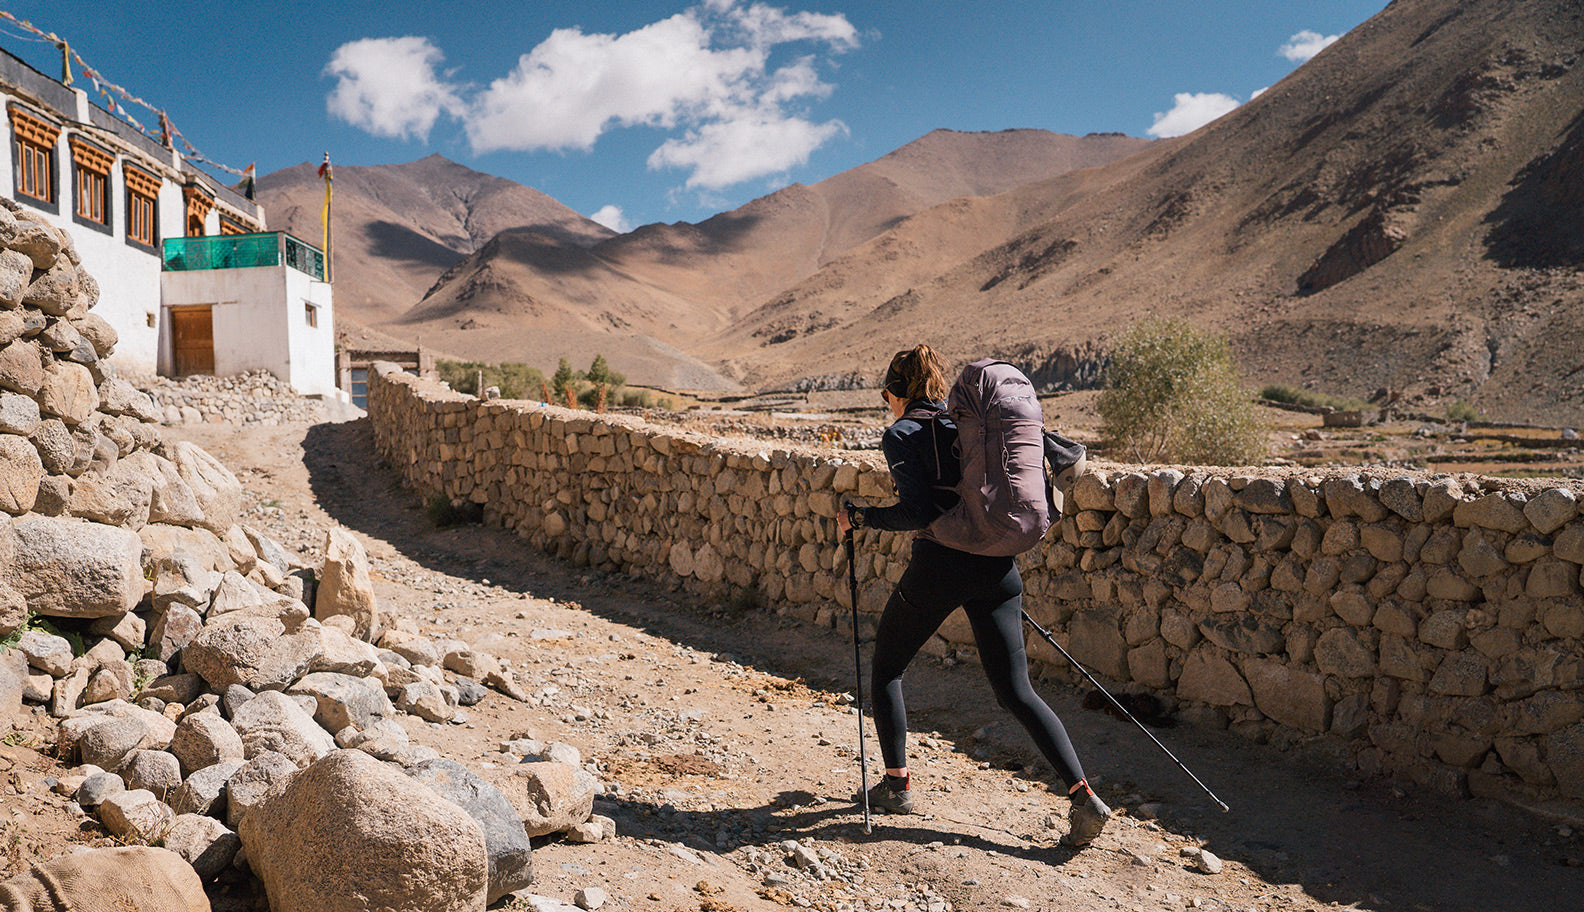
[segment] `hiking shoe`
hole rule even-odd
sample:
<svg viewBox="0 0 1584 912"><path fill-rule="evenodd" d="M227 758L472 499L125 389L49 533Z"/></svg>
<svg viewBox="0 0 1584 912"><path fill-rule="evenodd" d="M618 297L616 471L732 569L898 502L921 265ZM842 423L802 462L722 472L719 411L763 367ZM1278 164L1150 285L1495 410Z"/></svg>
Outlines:
<svg viewBox="0 0 1584 912"><path fill-rule="evenodd" d="M882 810L888 813L901 814L914 814L915 807L909 786L909 780L905 778L901 779L888 775L868 790L868 805L871 810ZM854 796L854 802L862 802L864 797L860 794Z"/></svg>
<svg viewBox="0 0 1584 912"><path fill-rule="evenodd" d="M1072 848L1082 848L1088 846L1100 834L1111 814L1111 809L1085 784L1081 791L1073 795L1073 800L1069 814L1070 830L1060 840L1060 845Z"/></svg>

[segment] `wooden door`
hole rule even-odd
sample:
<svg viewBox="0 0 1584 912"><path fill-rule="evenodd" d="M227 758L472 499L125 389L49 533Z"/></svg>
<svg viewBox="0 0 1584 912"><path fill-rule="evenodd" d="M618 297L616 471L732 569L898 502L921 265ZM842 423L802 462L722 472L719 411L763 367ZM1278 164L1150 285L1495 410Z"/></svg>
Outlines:
<svg viewBox="0 0 1584 912"><path fill-rule="evenodd" d="M171 308L171 313L174 357L174 375L179 376L198 374L214 374L215 367L212 316L211 307L206 306Z"/></svg>

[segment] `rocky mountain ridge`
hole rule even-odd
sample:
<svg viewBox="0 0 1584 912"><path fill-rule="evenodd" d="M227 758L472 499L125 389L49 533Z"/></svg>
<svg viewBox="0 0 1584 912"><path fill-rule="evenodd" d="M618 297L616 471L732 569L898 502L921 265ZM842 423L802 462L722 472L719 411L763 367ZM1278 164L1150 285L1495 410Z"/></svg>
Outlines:
<svg viewBox="0 0 1584 912"><path fill-rule="evenodd" d="M602 352L635 382L677 389L770 389L872 380L892 351L925 339L956 360L992 353L1019 362L1046 386L1088 387L1101 377L1112 333L1147 315L1173 316L1229 333L1252 384L1283 383L1356 398L1387 397L1426 413L1463 401L1494 419L1572 425L1584 417L1577 351L1584 340L1584 224L1576 201L1583 198L1584 12L1567 0L1477 1L1448 7L1433 0L1398 0L1255 99L1191 135L1152 143L1120 136L1059 137L1034 130L975 135L938 131L869 164L813 185L794 185L698 224L652 225L590 244L531 226L506 230L436 276L422 302L384 320L381 330L469 357L553 365L559 355L580 362Z"/></svg>

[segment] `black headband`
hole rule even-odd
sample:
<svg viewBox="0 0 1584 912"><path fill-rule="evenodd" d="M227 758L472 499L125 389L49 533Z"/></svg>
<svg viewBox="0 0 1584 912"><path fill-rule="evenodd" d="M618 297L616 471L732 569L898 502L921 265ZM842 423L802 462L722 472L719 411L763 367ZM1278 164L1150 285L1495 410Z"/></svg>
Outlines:
<svg viewBox="0 0 1584 912"><path fill-rule="evenodd" d="M907 399L907 380L893 363L888 370L882 387L898 399Z"/></svg>

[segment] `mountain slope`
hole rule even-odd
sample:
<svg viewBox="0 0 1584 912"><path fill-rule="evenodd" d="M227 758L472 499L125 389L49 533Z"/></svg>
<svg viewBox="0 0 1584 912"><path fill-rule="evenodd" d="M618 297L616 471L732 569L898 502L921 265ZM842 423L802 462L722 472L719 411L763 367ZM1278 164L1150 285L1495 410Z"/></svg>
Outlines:
<svg viewBox="0 0 1584 912"><path fill-rule="evenodd" d="M542 193L503 178L477 172L436 155L402 165L335 167L332 224L337 317L363 324L383 321L402 313L422 298L437 277L499 232L513 228L531 228L568 243L591 244L611 236L611 232ZM303 163L259 178L259 196L273 229L286 230L316 245L322 244L324 185L312 163Z"/></svg>
<svg viewBox="0 0 1584 912"><path fill-rule="evenodd" d="M639 382L675 385L672 379L616 358L629 342L649 351L677 349L704 351L703 340L727 327L742 313L924 208L964 193L987 193L1097 162L1112 161L1148 144L1119 134L1076 138L1035 130L973 135L939 130L887 156L814 185L793 185L697 224L649 225L582 251L524 230L447 271L425 300L387 328L393 332L417 334L449 350L487 358L500 351L515 352L514 360L553 364L560 355L582 362L601 352ZM570 350L565 346L578 332L595 333ZM731 387L731 381L716 377L711 388ZM685 373L697 372L690 359Z"/></svg>
<svg viewBox="0 0 1584 912"><path fill-rule="evenodd" d="M879 370L891 350L926 339L957 358L991 352L1017 357L1052 382L1093 376L1095 353L1114 330L1153 312L1228 330L1252 377L1366 396L1384 387L1426 408L1460 397L1501 416L1577 422L1584 407L1579 377L1584 308L1584 214L1580 207L1584 152L1584 10L1569 0L1398 1L1255 100L1186 138L1160 143L1104 171L1132 171L1008 242L955 261L900 294L886 281L864 288L811 276L795 310L864 312L852 320L738 356L738 370L760 383L781 383L813 374ZM897 268L878 250L840 267L852 274L889 274ZM913 220L957 218L952 212L931 210ZM996 199L1009 206L1023 189Z"/></svg>

